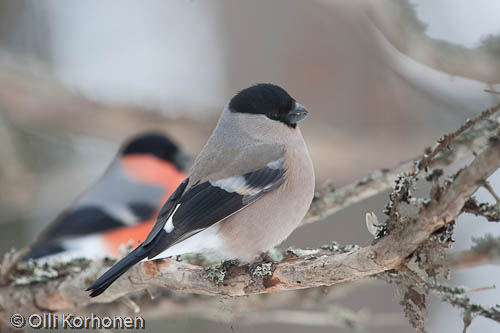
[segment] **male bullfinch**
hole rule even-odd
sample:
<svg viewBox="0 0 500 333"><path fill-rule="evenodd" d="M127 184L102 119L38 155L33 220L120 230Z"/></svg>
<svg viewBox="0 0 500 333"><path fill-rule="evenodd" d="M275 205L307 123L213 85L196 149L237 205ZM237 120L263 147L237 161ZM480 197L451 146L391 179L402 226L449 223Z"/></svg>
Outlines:
<svg viewBox="0 0 500 333"><path fill-rule="evenodd" d="M307 148L297 124L308 115L306 109L292 98L284 89L272 84L258 84L240 92L232 98L225 108L212 135L195 161L187 177L175 191L160 211L156 223L144 242L127 256L113 266L88 288L92 297L99 295L132 266L142 260L161 258L192 252L212 254L224 259L236 259L245 262L281 243L300 224L312 201L315 181L313 167Z"/></svg>
<svg viewBox="0 0 500 333"><path fill-rule="evenodd" d="M24 259L49 259L67 260L78 257L95 258L119 255L119 248L122 243L143 241L154 224L157 213L173 191L186 177L184 171L189 161L188 155L182 152L178 145L163 134L151 132L133 138L126 143L101 178L71 206L55 219L39 236Z"/></svg>

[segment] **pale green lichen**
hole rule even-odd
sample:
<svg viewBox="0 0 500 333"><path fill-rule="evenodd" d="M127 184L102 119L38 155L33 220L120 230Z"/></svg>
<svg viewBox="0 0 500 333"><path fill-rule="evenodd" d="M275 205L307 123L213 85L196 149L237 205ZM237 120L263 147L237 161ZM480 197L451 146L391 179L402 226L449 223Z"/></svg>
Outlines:
<svg viewBox="0 0 500 333"><path fill-rule="evenodd" d="M453 238L453 234L455 227L455 222L450 222L444 227L438 230L432 234L429 238L430 241L439 243L440 244L445 246L446 247L450 247L453 242L454 242Z"/></svg>
<svg viewBox="0 0 500 333"><path fill-rule="evenodd" d="M206 268L205 273L206 273L205 277L209 280L214 282L217 285L223 282L226 278L230 268L234 266L238 265L238 261L234 260L226 260L219 264L211 267Z"/></svg>
<svg viewBox="0 0 500 333"><path fill-rule="evenodd" d="M177 261L188 262L188 263L202 266L206 266L215 265L218 261L208 256L202 254L194 253L187 253L189 254L185 254L177 256L176 259Z"/></svg>
<svg viewBox="0 0 500 333"><path fill-rule="evenodd" d="M59 276L58 271L49 266L42 266L44 267L37 266L33 266L29 275L28 274L13 278L13 285L25 285L37 282L41 282L56 278Z"/></svg>
<svg viewBox="0 0 500 333"><path fill-rule="evenodd" d="M477 290L461 286L450 286L434 281L428 281L415 272L414 273L417 278L408 276L405 272L391 271L386 271L375 276L389 283L395 283L404 290L411 288L419 290L422 295L429 295L431 292L436 295L444 302L463 310L464 332L476 314L496 321L500 321L500 303L493 306L484 306L479 304L471 303L469 297L466 296L465 293ZM415 300L415 297L410 297L411 300ZM415 313L410 313L410 315L415 315Z"/></svg>
<svg viewBox="0 0 500 333"><path fill-rule="evenodd" d="M252 266L250 270L250 273L253 279L263 278L265 276L270 276L272 275L274 270L272 261L268 263L260 263Z"/></svg>
<svg viewBox="0 0 500 333"><path fill-rule="evenodd" d="M284 258L282 251L276 248L270 249L267 253L268 258L274 262L279 262L283 260Z"/></svg>
<svg viewBox="0 0 500 333"><path fill-rule="evenodd" d="M360 249L360 246L359 246L355 244L348 244L344 246L343 249L344 252L350 252L355 251Z"/></svg>
<svg viewBox="0 0 500 333"><path fill-rule="evenodd" d="M68 275L81 272L84 268L88 266L89 260L83 259L76 259L70 262L56 262L40 264L36 261L30 260L26 262L18 262L14 271L10 274L9 279L13 285L25 285L33 283L43 282L61 277L62 276Z"/></svg>
<svg viewBox="0 0 500 333"><path fill-rule="evenodd" d="M464 311L464 332L470 324L471 320L470 316L476 314L493 320L499 322L500 320L500 304L497 304L491 307L473 303L471 303L469 297L463 294L458 294L443 292L441 295L441 300L454 306L460 308Z"/></svg>
<svg viewBox="0 0 500 333"><path fill-rule="evenodd" d="M355 251L360 249L360 246L359 246L355 244L348 244L343 246L339 245L339 243L335 241L331 241L333 242L329 245L322 245L319 247L323 250L326 250L334 252L343 252L343 253Z"/></svg>
<svg viewBox="0 0 500 333"><path fill-rule="evenodd" d="M482 216L490 222L500 222L500 205L497 204L479 203L477 201L474 197L471 197L464 205L463 211L478 216Z"/></svg>
<svg viewBox="0 0 500 333"><path fill-rule="evenodd" d="M224 281L227 272L225 270L221 269L221 265L217 265L217 266L207 268L206 271L206 278L211 281L218 285Z"/></svg>
<svg viewBox="0 0 500 333"><path fill-rule="evenodd" d="M307 257L316 255L319 251L316 249L307 249L309 248L303 249L298 249L291 247L289 247L286 251L286 253L296 257Z"/></svg>
<svg viewBox="0 0 500 333"><path fill-rule="evenodd" d="M329 245L323 245L322 244L321 249L337 252L343 251L342 250L342 249L338 242L334 241L331 241L333 242Z"/></svg>

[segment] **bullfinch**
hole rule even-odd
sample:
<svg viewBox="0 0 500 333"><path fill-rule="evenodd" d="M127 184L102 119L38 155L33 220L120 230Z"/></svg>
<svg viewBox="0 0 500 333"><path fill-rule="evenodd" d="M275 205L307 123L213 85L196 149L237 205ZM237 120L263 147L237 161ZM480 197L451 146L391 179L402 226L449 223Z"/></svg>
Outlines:
<svg viewBox="0 0 500 333"><path fill-rule="evenodd" d="M38 237L24 259L47 259L68 260L79 257L92 259L108 256L118 257L121 243L144 241L155 222L156 215L171 194L186 176L184 172L190 159L173 140L160 133L150 132L135 137L125 143L102 177L73 204L55 219Z"/></svg>
<svg viewBox="0 0 500 333"><path fill-rule="evenodd" d="M88 288L92 297L99 295L132 266L140 261L167 257L192 252L215 255L221 259L236 259L246 262L284 241L300 223L308 210L313 197L315 180L312 161L298 125L307 115L306 109L280 87L272 84L258 84L241 91L233 97L225 107L214 131L195 161L187 177L172 194L159 213L155 224L145 241L138 247L108 270Z"/></svg>

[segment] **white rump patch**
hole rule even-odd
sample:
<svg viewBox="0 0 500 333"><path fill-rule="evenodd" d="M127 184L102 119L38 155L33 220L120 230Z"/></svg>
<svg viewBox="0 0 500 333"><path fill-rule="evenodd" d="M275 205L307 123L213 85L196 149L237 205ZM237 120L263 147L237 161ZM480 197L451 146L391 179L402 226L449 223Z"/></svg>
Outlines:
<svg viewBox="0 0 500 333"><path fill-rule="evenodd" d="M180 242L175 244L161 253L155 257L151 259L146 258L141 261L145 261L163 258L189 253L216 253L221 246L221 237L217 234L219 230L219 225L215 224L204 230Z"/></svg>
<svg viewBox="0 0 500 333"><path fill-rule="evenodd" d="M104 238L100 235L89 235L91 236L80 237L63 241L61 244L65 250L61 252L40 258L36 259L36 262L40 264L60 262L69 262L79 258L96 259L100 259L110 254Z"/></svg>

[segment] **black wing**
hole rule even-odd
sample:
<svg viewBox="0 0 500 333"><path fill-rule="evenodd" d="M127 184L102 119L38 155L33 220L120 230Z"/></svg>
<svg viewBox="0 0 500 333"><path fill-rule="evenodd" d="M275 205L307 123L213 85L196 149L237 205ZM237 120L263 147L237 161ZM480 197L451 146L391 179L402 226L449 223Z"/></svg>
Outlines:
<svg viewBox="0 0 500 333"><path fill-rule="evenodd" d="M87 289L92 291L90 296L94 297L101 294L117 279L135 264L147 257L151 259L172 245L189 237L228 217L259 199L263 194L272 190L281 184L285 179L286 170L283 166L283 158L268 164L264 167L255 171L247 173L241 176L230 177L213 181L208 181L194 186L186 190L190 178L185 179L168 200L160 212L156 223L144 243L118 262Z"/></svg>
<svg viewBox="0 0 500 333"><path fill-rule="evenodd" d="M125 226L127 224L115 217L105 210L98 206L84 206L71 211L64 212L52 223L43 231L37 239L37 242L41 242L50 241L66 237L75 237L109 230ZM157 207L145 203L135 202L128 204L127 208L139 221L143 221L152 217Z"/></svg>
<svg viewBox="0 0 500 333"><path fill-rule="evenodd" d="M283 165L283 159L272 162L260 169L243 175L225 178L214 181L209 181L193 186L180 196L174 200L169 199L160 213L156 225L145 241L146 245L150 242L163 230L166 237L149 254L148 258L152 258L174 244L183 240L201 231L241 210L281 184L284 180L286 171Z"/></svg>

